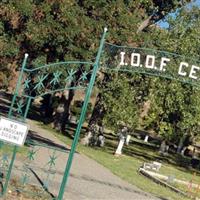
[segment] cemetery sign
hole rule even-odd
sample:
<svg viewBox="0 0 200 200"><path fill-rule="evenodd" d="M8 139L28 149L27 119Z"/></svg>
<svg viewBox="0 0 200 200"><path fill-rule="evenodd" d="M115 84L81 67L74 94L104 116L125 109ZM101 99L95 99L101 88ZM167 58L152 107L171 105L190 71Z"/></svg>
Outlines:
<svg viewBox="0 0 200 200"><path fill-rule="evenodd" d="M200 85L200 62L192 57L188 57L169 52L152 49L142 48L137 48L124 46L120 46L108 43L105 43L104 51L104 55L102 63L103 68L116 71L121 71L141 73L149 75L171 79L178 80L182 82L189 83L198 86Z"/></svg>
<svg viewBox="0 0 200 200"><path fill-rule="evenodd" d="M140 53L131 53L130 58L126 60L130 60L130 63L126 62L125 63L126 57L126 52L120 52L120 66L125 66L129 65L133 67L144 67L148 69L152 69L157 70L161 72L165 72L167 70L167 66L169 62L170 64L171 59L166 57L163 57L159 58L158 64L156 67L156 56L154 55L145 55L145 58L143 59L143 63L141 63L141 57L142 57ZM200 77L197 76L198 73L197 73L200 69L200 67L195 65L191 65L191 67L187 62L181 61L178 65L177 71L178 75L183 76L188 76L189 78L196 79L200 78Z"/></svg>

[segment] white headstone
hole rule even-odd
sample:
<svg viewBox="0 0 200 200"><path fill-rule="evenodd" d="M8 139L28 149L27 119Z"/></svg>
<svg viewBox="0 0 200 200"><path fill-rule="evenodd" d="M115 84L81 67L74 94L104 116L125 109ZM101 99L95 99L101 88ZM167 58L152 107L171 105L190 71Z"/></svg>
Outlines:
<svg viewBox="0 0 200 200"><path fill-rule="evenodd" d="M148 140L149 136L147 135L146 134L144 141L144 142L148 142Z"/></svg>
<svg viewBox="0 0 200 200"><path fill-rule="evenodd" d="M129 140L130 142L131 135L127 135L126 140L126 145L129 145Z"/></svg>
<svg viewBox="0 0 200 200"><path fill-rule="evenodd" d="M124 142L125 141L123 137L122 139L119 140L121 141L119 141L117 149L115 153L117 155L121 155L122 154L122 150L124 143Z"/></svg>

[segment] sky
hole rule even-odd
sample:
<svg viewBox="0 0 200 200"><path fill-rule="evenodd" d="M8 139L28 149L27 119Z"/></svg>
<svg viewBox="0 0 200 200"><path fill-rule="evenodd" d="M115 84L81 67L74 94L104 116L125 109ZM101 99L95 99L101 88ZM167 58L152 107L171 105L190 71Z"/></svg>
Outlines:
<svg viewBox="0 0 200 200"><path fill-rule="evenodd" d="M194 5L197 6L199 6L200 8L200 0L194 0L186 6L190 7ZM158 25L162 27L163 28L168 28L168 23L162 20L159 22L158 21ZM176 10L175 12L168 14L173 17L174 16L176 15Z"/></svg>

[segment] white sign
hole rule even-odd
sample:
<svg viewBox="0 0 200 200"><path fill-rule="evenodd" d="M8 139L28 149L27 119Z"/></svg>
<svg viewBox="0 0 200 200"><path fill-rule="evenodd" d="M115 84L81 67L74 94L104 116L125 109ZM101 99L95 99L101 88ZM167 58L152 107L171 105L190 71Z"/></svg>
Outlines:
<svg viewBox="0 0 200 200"><path fill-rule="evenodd" d="M21 146L24 144L27 135L28 129L28 125L17 121L12 120L7 118L1 117L0 120L0 140L2 140L6 142Z"/></svg>

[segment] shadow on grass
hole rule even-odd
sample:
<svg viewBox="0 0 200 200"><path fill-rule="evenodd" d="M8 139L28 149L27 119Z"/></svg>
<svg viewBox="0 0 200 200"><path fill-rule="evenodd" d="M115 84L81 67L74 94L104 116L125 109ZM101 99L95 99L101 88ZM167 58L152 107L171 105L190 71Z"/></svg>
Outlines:
<svg viewBox="0 0 200 200"><path fill-rule="evenodd" d="M145 161L151 161L160 160L161 158L161 157L155 154L155 155L150 154L146 153L151 150L152 152L152 149L145 148L144 150L140 150L136 145L133 149L133 144L128 145L130 146L124 146L123 150L123 154L131 157L135 157L140 160ZM106 143L106 147L104 147L110 151L114 151L112 152L114 153L117 147L117 142L115 142L107 141ZM166 158L162 158L163 160Z"/></svg>
<svg viewBox="0 0 200 200"><path fill-rule="evenodd" d="M65 146L58 144L51 140L41 136L37 133L33 131L29 131L29 133L28 133L25 145L28 145L26 146L37 144L35 145L40 144L42 146L44 144L48 146L49 147L50 147L66 151L67 152L68 152L71 150Z"/></svg>
<svg viewBox="0 0 200 200"><path fill-rule="evenodd" d="M5 107L4 105L0 105L0 108L1 116L7 117L8 116L9 108L10 107Z"/></svg>
<svg viewBox="0 0 200 200"><path fill-rule="evenodd" d="M5 100L11 101L13 96L13 94L8 93L2 90L0 92L0 98L3 99L7 99Z"/></svg>
<svg viewBox="0 0 200 200"><path fill-rule="evenodd" d="M145 143L133 140L129 143L129 146L124 145L123 150L123 154L132 157L134 157L143 162L149 162L156 161L172 165L173 167L184 172L189 172L187 171L194 172L200 175L199 169L195 169L191 168L191 158L185 157L179 154L174 153L170 153L166 155L159 154L159 150L158 146L150 145ZM114 136L105 135L106 139L106 144L103 150L107 151L109 153L114 153L116 149L118 144L118 141L117 137L113 135Z"/></svg>

